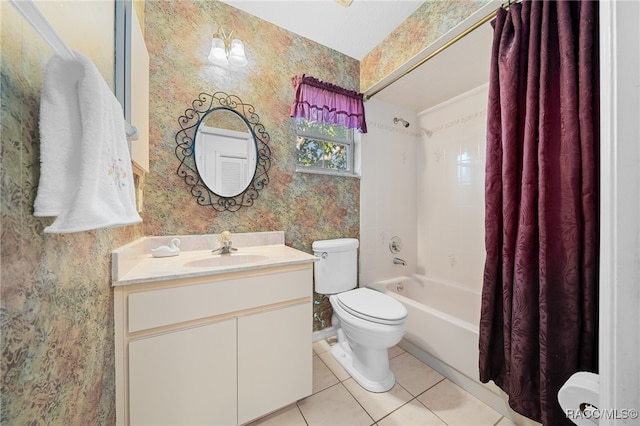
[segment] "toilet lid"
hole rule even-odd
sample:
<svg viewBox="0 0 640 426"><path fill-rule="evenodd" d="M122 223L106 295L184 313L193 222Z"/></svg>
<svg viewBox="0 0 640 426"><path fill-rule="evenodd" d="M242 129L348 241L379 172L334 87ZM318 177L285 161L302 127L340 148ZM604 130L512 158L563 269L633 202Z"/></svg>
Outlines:
<svg viewBox="0 0 640 426"><path fill-rule="evenodd" d="M407 317L407 310L400 302L389 296L381 292L367 288L358 288L350 291L337 294L337 299L343 309L354 315L361 318L379 323L390 324L401 322Z"/></svg>

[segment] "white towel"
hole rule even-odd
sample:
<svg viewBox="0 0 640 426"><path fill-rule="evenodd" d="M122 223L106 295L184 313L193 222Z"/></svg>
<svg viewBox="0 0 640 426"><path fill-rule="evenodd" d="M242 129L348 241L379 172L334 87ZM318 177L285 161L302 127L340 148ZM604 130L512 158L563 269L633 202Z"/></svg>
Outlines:
<svg viewBox="0 0 640 426"><path fill-rule="evenodd" d="M47 63L43 78L43 87L40 106L40 156L41 160L40 177L37 196L34 203L34 216L57 216L69 207L75 194L74 187L79 178L77 165L79 164L82 133L77 91L77 85L84 73L81 64L76 62L66 62L56 56Z"/></svg>
<svg viewBox="0 0 640 426"><path fill-rule="evenodd" d="M75 52L78 61L66 61L56 56L52 57L45 68L41 106L40 134L41 140L41 172L37 196L34 205L34 216L57 216L53 224L44 229L45 233L62 233L77 232L100 228L134 224L142 221L136 210L133 177L122 109L112 92L91 60L79 52Z"/></svg>

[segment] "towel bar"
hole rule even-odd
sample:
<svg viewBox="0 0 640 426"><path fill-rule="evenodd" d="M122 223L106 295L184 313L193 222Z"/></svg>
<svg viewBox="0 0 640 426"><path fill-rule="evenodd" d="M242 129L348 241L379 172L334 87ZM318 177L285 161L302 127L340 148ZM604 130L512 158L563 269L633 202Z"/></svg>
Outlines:
<svg viewBox="0 0 640 426"><path fill-rule="evenodd" d="M73 50L64 42L48 20L32 0L9 0L14 7L52 49L55 54L66 60L77 60ZM139 137L138 128L125 121L125 131L128 140L137 140Z"/></svg>

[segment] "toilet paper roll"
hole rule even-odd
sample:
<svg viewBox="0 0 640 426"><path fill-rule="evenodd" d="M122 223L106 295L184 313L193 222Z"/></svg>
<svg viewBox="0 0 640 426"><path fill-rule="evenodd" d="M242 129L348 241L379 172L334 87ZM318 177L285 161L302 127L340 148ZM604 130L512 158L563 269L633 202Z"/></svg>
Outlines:
<svg viewBox="0 0 640 426"><path fill-rule="evenodd" d="M599 424L599 414L598 410L599 402L599 375L588 372L577 372L570 377L561 388L558 393L558 400L568 419L577 425L582 426L591 426Z"/></svg>

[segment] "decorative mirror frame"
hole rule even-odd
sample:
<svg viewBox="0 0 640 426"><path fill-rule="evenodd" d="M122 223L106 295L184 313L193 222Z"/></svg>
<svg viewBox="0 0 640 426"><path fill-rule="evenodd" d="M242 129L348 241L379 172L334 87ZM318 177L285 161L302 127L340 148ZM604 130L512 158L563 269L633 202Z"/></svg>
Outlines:
<svg viewBox="0 0 640 426"><path fill-rule="evenodd" d="M270 139L252 105L244 103L239 97L219 91L212 94L202 93L192 103L192 107L185 110L184 115L179 117L178 121L181 128L177 133L175 138L176 144L175 154L180 161L177 171L178 176L182 177L190 189L191 194L195 197L199 205L210 206L217 211L236 211L243 207L250 207L259 196L259 192L269 183L268 171L270 167L270 158L271 152L268 144ZM220 109L229 109L240 115L247 123L254 137L256 148L256 168L252 180L244 191L235 196L227 197L216 194L203 181L197 169L194 154L196 133L202 121L208 113Z"/></svg>

